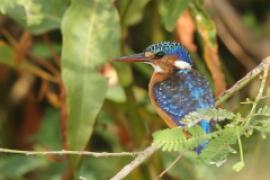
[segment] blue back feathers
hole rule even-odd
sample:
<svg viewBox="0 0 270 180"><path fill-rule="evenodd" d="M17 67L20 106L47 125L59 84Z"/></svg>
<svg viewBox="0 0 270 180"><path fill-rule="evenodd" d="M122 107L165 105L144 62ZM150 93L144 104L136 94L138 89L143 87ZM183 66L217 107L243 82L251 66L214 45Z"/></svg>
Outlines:
<svg viewBox="0 0 270 180"><path fill-rule="evenodd" d="M174 42L161 42L159 43L153 44L149 46L144 50L147 51L154 53L155 54L162 52L166 55L173 55L177 56L178 59L186 62L190 64L191 65L193 65L191 58L188 52L183 46L178 43Z"/></svg>
<svg viewBox="0 0 270 180"><path fill-rule="evenodd" d="M199 109L204 109L214 107L214 98L210 89L208 83L197 71L188 69L183 69L181 70L177 70L171 75L163 81L156 83L153 88L155 100L160 107L171 117L175 124L179 126L185 125L180 121L184 116L190 112L195 111ZM204 130L207 133L211 131L211 127L208 121L201 121L200 125Z"/></svg>

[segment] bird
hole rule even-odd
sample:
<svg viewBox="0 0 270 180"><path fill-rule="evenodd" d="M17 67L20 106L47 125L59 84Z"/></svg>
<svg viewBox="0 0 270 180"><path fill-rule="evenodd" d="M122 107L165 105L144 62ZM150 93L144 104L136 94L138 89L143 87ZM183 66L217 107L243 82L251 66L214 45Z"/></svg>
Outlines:
<svg viewBox="0 0 270 180"><path fill-rule="evenodd" d="M213 94L208 82L194 67L193 62L189 53L185 47L179 43L175 42L167 41L153 44L148 46L143 52L127 56L125 56L113 59L113 61L122 62L142 62L150 65L154 68L148 87L148 93L152 105L158 114L170 128L187 125L181 121L185 116L191 112L203 109L213 108L215 102ZM203 119L198 123L205 133L210 133L212 129L212 123L208 120ZM209 142L205 142L196 147L195 151L199 154Z"/></svg>

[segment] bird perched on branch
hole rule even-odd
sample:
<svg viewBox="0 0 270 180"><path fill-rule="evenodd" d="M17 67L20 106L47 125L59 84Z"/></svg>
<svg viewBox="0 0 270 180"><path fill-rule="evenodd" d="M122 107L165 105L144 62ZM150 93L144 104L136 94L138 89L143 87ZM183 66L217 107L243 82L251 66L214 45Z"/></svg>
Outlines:
<svg viewBox="0 0 270 180"><path fill-rule="evenodd" d="M114 59L114 61L127 62L143 62L152 65L154 69L149 86L149 94L151 102L157 112L169 127L184 126L186 125L181 120L186 114L199 109L205 109L214 107L214 97L207 81L199 72L193 69L193 63L187 50L181 45L175 42L161 42L159 43L150 45L141 53ZM201 120L199 124L203 130L208 134L211 130L211 125L209 121L205 120ZM207 143L204 143L196 148L196 152L199 153Z"/></svg>

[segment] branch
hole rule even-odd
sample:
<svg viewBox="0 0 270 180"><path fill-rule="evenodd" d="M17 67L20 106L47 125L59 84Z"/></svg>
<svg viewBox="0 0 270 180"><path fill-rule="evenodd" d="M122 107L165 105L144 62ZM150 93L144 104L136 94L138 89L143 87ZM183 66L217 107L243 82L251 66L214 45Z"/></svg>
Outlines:
<svg viewBox="0 0 270 180"><path fill-rule="evenodd" d="M269 56L264 59L263 59L261 63L251 71L245 75L242 79L238 81L229 89L225 91L223 95L219 98L218 98L216 102L216 106L219 106L221 104L233 95L233 94L241 89L248 83L252 80L258 75L262 72L263 72L265 68L269 68L270 66L270 56Z"/></svg>
<svg viewBox="0 0 270 180"><path fill-rule="evenodd" d="M163 177L162 176L170 170L182 157L183 155L183 153L180 153L176 158L165 170L160 173L160 175L155 179L159 179Z"/></svg>
<svg viewBox="0 0 270 180"><path fill-rule="evenodd" d="M80 151L61 150L57 151L34 151L18 150L2 148L0 148L0 153L20 154L27 155L61 155L59 156L68 155L87 155L95 157L112 157L131 156L135 156L140 154L144 152L143 151L135 152L121 152L117 153L103 152L98 152Z"/></svg>
<svg viewBox="0 0 270 180"><path fill-rule="evenodd" d="M158 150L158 147L152 144L152 145L148 147L143 151L132 161L120 170L115 176L110 179L113 180L119 180L124 178L125 177L132 171L142 163L148 158L155 152Z"/></svg>

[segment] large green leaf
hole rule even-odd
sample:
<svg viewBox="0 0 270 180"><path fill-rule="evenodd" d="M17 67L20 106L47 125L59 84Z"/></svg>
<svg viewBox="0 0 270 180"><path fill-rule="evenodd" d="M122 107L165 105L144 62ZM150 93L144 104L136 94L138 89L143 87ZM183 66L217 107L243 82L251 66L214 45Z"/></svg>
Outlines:
<svg viewBox="0 0 270 180"><path fill-rule="evenodd" d="M59 28L60 26L62 17L69 3L69 0L4 0L4 2L0 4L0 12L6 14L12 18L17 22L25 27L34 34L38 34L43 33L49 30Z"/></svg>
<svg viewBox="0 0 270 180"><path fill-rule="evenodd" d="M189 0L159 0L158 3L158 9L165 27L167 30L172 31L174 28L176 24L177 20L181 14L188 6L191 1Z"/></svg>
<svg viewBox="0 0 270 180"><path fill-rule="evenodd" d="M6 13L11 9L15 9L14 8L18 10L18 8L23 8L25 12L25 20L26 20L28 25L30 25L39 24L41 21L43 17L43 15L41 12L41 5L32 0L2 0L4 1L0 3L0 12L5 14Z"/></svg>
<svg viewBox="0 0 270 180"><path fill-rule="evenodd" d="M84 149L92 133L95 120L98 113L101 107L106 93L107 85L105 78L96 71L96 66L103 64L107 60L117 55L119 48L120 30L119 19L116 10L113 5L111 0L74 0L71 4L64 16L62 26L63 41L62 58L62 75L67 93L68 115L67 135L69 148L73 150L80 150ZM78 164L78 157L72 162L75 168Z"/></svg>

